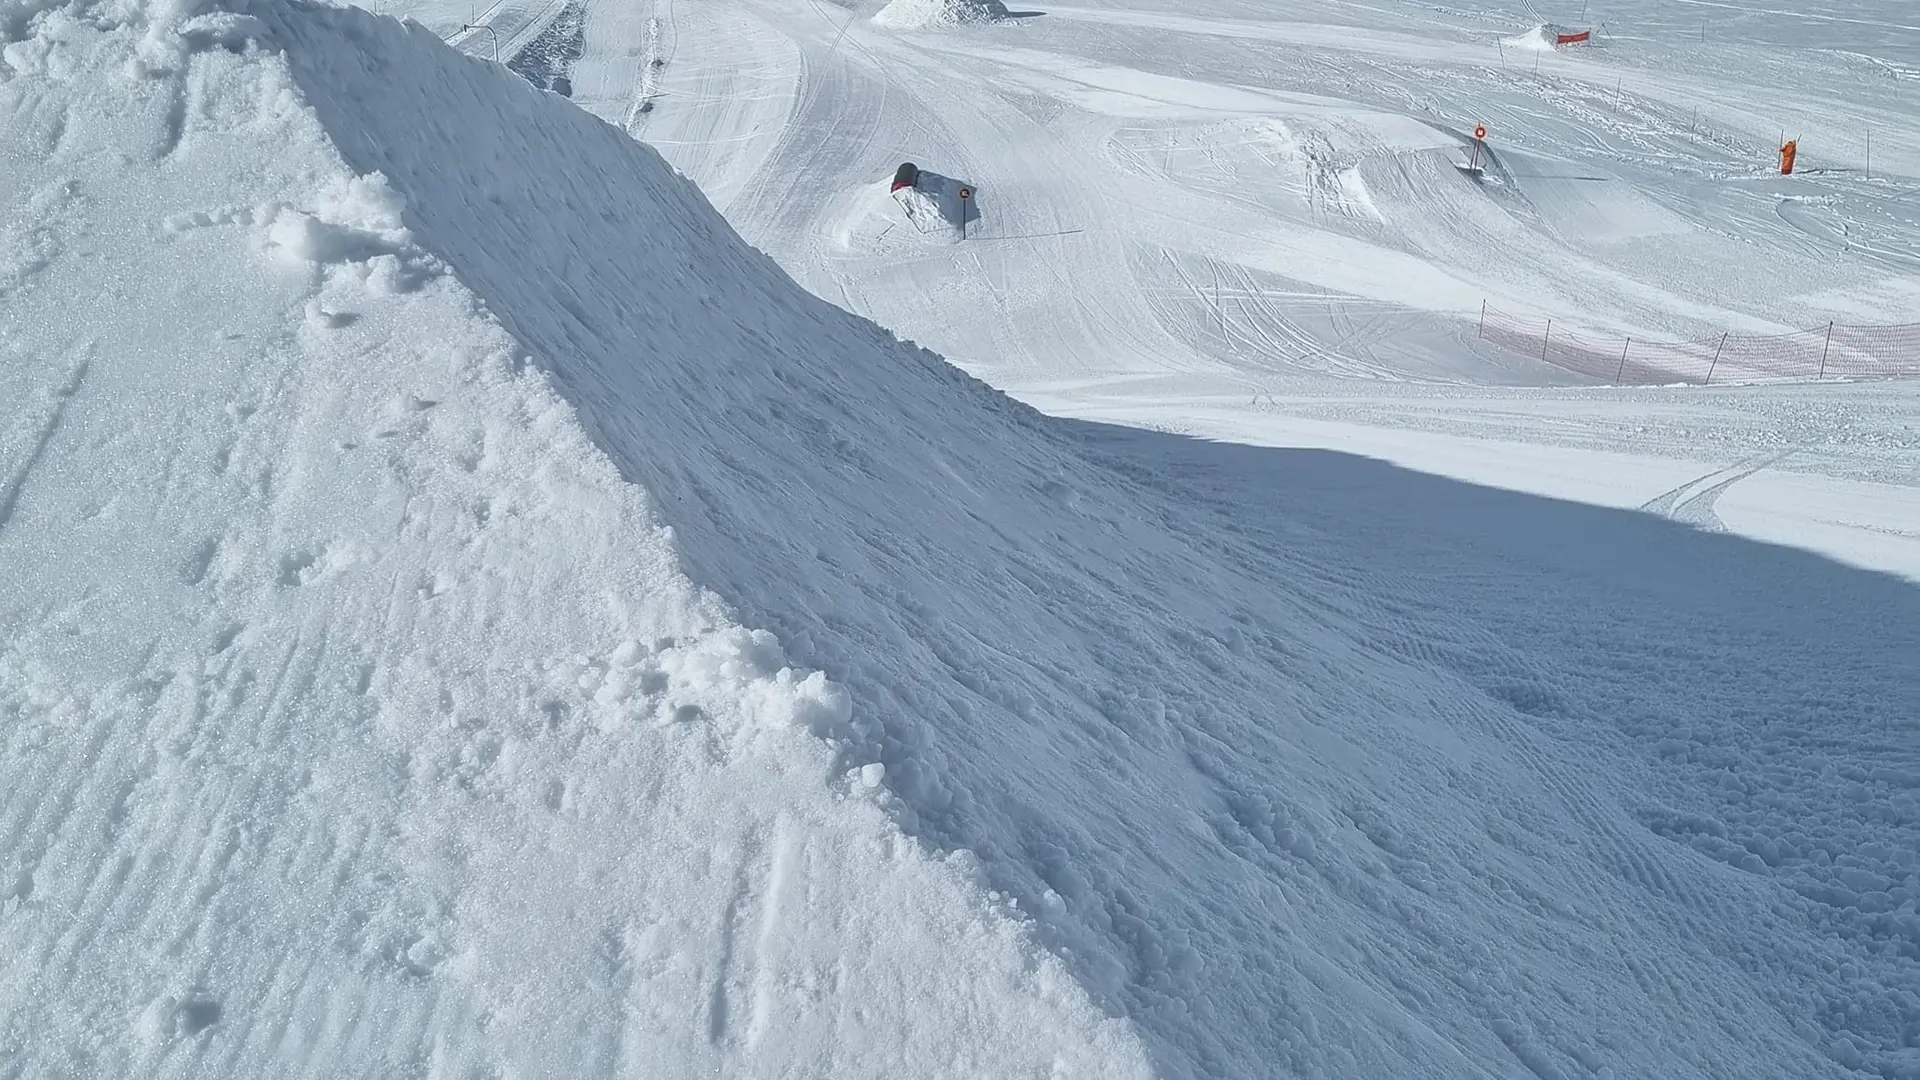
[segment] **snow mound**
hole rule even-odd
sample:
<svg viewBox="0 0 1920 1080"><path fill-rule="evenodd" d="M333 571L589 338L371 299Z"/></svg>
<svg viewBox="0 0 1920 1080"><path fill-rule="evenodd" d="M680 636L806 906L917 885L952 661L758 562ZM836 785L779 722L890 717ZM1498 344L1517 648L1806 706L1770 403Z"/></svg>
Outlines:
<svg viewBox="0 0 1920 1080"><path fill-rule="evenodd" d="M992 22L1008 18L1008 10L1001 0L892 0L871 18L874 24L889 28L905 30L926 30Z"/></svg>
<svg viewBox="0 0 1920 1080"><path fill-rule="evenodd" d="M1560 37L1579 32L1571 28L1549 23L1542 23L1519 35L1503 38L1501 42L1505 47L1529 51L1554 51L1559 47L1557 43Z"/></svg>
<svg viewBox="0 0 1920 1080"><path fill-rule="evenodd" d="M1917 1016L1888 996L1912 986L1911 966L1874 936L1906 901L1916 824L1900 784L1920 770L1920 749L1887 740L1887 716L1912 712L1920 604L1877 581L1837 580L1712 536L1670 577L1659 558L1702 536L1654 519L1480 493L1382 469L1339 469L1322 458L1097 428L1045 418L808 292L718 224L699 196L621 134L560 102L482 97L514 120L479 124L444 105L479 92L426 60L438 43L363 30L360 53L293 51L296 77L335 89L315 104L355 172L380 172L407 200L409 229L552 374L586 427L672 530L689 575L774 636L795 667L826 672L850 707L807 713L839 750L835 773L877 771L881 803L918 838L972 866L1021 909L1095 1001L1132 1021L1164 1076L1367 1076L1839 1076L1836 1054L1893 1065ZM1864 615L1875 640L1823 652L1779 620L1812 610ZM1015 333L1002 313L1069 284L1012 280L964 316ZM1570 564L1512 586L1514 551L1565 550ZM1817 722L1795 719L1799 685L1821 687ZM1127 321L1147 313L1090 302L1084 317ZM1816 746L1833 759L1836 782L1803 765ZM909 258L877 272L938 282ZM955 311L956 299L929 285L919 302ZM1829 838L1863 864L1820 861ZM1670 766L1673 783L1651 790L1639 778Z"/></svg>
<svg viewBox="0 0 1920 1080"><path fill-rule="evenodd" d="M424 29L365 13L262 0L242 14L168 2L0 6L0 240L0 966L0 1074L75 1077L1144 1075L1143 1053L1124 1023L1105 1019L966 858L928 853L888 816L887 765L838 753L821 738L855 722L848 694L688 580L653 495L621 477L520 333L547 309L587 348L613 348L629 367L698 368L747 337L818 348L814 310L649 150L499 67L459 56ZM537 187L605 207L610 178L626 263L617 325L527 270L548 250L478 250L442 226ZM392 150L391 172L349 166L375 146ZM495 153L532 144L561 156ZM504 289L476 297L465 276Z"/></svg>
<svg viewBox="0 0 1920 1080"><path fill-rule="evenodd" d="M798 287L643 145L497 66L456 57L430 33L357 10L258 0L244 17L180 5L14 3L0 119L0 881L0 1044L20 1076L1142 1076L1234 1076L1898 1076L1912 1069L1920 747L1900 734L1919 711L1920 594L1802 556L1654 519L1473 488L1339 456L1212 443L1047 419ZM1003 312L1071 283L1042 279L996 289ZM1149 317L1090 297L1084 318Z"/></svg>

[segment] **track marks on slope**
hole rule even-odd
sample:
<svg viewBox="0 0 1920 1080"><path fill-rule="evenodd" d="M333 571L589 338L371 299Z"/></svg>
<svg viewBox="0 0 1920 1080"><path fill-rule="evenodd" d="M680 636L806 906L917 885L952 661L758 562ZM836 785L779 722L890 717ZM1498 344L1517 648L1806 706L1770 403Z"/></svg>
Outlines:
<svg viewBox="0 0 1920 1080"><path fill-rule="evenodd" d="M1797 448L1747 458L1730 466L1704 474L1659 495L1639 506L1642 511L1670 518L1706 531L1721 532L1726 528L1714 510L1717 501L1732 486L1757 473L1776 464L1797 452Z"/></svg>
<svg viewBox="0 0 1920 1080"><path fill-rule="evenodd" d="M79 391L88 371L91 346L87 346L69 368L64 379L43 392L43 416L36 421L32 416L22 418L27 428L37 432L28 438L24 452L16 451L6 456L18 456L20 461L7 471L4 482L0 482L0 529L4 529L13 515L22 491L35 468L39 465L58 433L70 403Z"/></svg>

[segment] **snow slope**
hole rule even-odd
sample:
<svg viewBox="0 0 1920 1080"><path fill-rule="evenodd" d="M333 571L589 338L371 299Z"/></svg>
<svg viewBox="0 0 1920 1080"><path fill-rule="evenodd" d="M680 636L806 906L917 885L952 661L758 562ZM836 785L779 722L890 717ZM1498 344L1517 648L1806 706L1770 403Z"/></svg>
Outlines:
<svg viewBox="0 0 1920 1080"><path fill-rule="evenodd" d="M0 107L0 204L7 231L0 279L0 1076L1141 1075L1139 1049L978 885L965 860L927 855L886 817L875 764L851 773L811 732L845 723L850 699L689 582L649 494L619 478L526 351L403 222L438 191L400 188L341 160L363 133L325 128L358 92L361 57L399 52L421 65L418 106L379 136L426 145L476 125L504 138L554 122L589 134L562 169L617 165L634 237L697 246L701 261L648 263L622 304L655 328L649 363L699 367L719 325L805 334L791 305L751 303L770 275L654 156L500 69L461 58L416 27L298 6L25 9L10 1ZM671 308L647 281L689 271L712 304Z"/></svg>
<svg viewBox="0 0 1920 1080"><path fill-rule="evenodd" d="M646 69L656 107L627 125L696 181L741 232L817 294L882 323L1045 411L1291 447L1332 445L1473 481L1630 507L1774 449L1794 450L1732 486L1726 528L1920 580L1920 435L1915 388L1776 387L1614 392L1474 338L1482 301L1600 339L1686 338L1920 319L1919 113L1920 31L1900 1L1742 6L1638 0L1524 13L1489 3L1331 5L1295 0L1049 4L1031 18L917 35L876 29L858 7L731 0L697 6L645 0L591 5L581 66L601 81L600 114L623 124L642 26L673 43L665 67ZM868 243L871 202L842 194L882 179L903 159L965 177L981 192L983 219L964 246ZM1605 47L1517 56L1499 38L1539 21L1605 28ZM1475 124L1489 126L1491 155L1478 181L1461 172ZM1779 178L1774 150L1782 133L1800 134L1801 174Z"/></svg>
<svg viewBox="0 0 1920 1080"><path fill-rule="evenodd" d="M1895 579L1655 517L1481 489L1338 454L1264 449L1044 417L802 289L738 237L647 147L522 79L367 12L260 3L249 21L42 17L6 56L8 251L9 425L0 545L8 897L0 1036L22 1073L336 1073L1130 1075L1213 1076L1901 1076L1920 1007L1917 940L1920 594ZM821 206L749 180L728 207L806 219ZM1705 479L1666 500L1705 521L1725 486ZM887 111L854 92L843 132ZM286 52L224 52L250 36Z"/></svg>
<svg viewBox="0 0 1920 1080"><path fill-rule="evenodd" d="M684 185L612 181L651 174L649 154L553 102L527 124L437 126L432 42L365 32L356 54L295 53L295 78L341 89L316 107L350 164L410 193L409 225L543 364L627 477L652 492L693 576L850 693L852 710L820 719L849 763L881 762L890 809L911 832L946 850L971 852L1097 1000L1131 1019L1166 1075L1244 1075L1830 1075L1904 1067L1917 967L1902 945L1912 933L1916 685L1907 660L1920 645L1920 601L1891 579L1653 518L1486 492L1345 459L1221 446L1045 419L823 301L800 295L774 264L718 234ZM700 272L716 265L776 303L742 306ZM697 360L676 359L661 343L695 320L706 334Z"/></svg>

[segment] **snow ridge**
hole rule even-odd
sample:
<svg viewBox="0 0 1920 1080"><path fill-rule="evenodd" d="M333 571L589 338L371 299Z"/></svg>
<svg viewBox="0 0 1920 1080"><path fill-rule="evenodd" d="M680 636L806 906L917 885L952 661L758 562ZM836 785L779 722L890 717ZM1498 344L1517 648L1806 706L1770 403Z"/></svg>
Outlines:
<svg viewBox="0 0 1920 1080"><path fill-rule="evenodd" d="M507 127L549 106L510 72L457 56L418 27L294 4L46 6L6 0L0 184L11 257L0 285L0 1073L7 1076L742 1075L1142 1075L1137 1041L1104 1018L961 858L930 856L890 821L875 763L851 770L814 733L847 725L849 696L689 582L648 493L621 479L533 357L408 227L413 194L340 159L325 97L361 89L293 77L358 66L395 47L425 62L445 124ZM653 360L697 364L704 325L693 320ZM492 113L461 92L521 103L520 115ZM696 272L716 291L739 287L710 266ZM654 184L680 184L653 158Z"/></svg>
<svg viewBox="0 0 1920 1080"><path fill-rule="evenodd" d="M1779 688L1755 680L1737 697L1663 692L1628 708L1579 622L1565 620L1564 649L1535 655L1464 619L1522 559L1472 561L1490 540L1421 546L1436 527L1465 527L1439 504L1385 536L1369 532L1381 510L1313 516L1337 497L1311 487L1327 466L1271 454L1049 420L796 286L774 263L745 246L646 148L558 101L484 81L484 67L444 69L430 36L374 34L371 15L332 14L359 51L291 50L295 80L331 90L314 105L349 163L407 193L410 229L552 373L588 430L672 528L690 574L848 692L849 711L814 716L849 768L880 764L888 811L938 849L972 853L995 888L1013 897L1095 1000L1131 1018L1164 1074L1385 1076L1582 1075L1840 1074L1842 1053L1877 1062L1898 1051L1897 1021L1872 1005L1909 977L1869 939L1829 940L1798 895L1648 829L1641 745L1610 727L1626 716L1703 733L1708 715L1731 730ZM1696 606L1633 640L1727 642L1749 672L1804 671L1729 628L1763 625L1692 569L1649 612ZM1556 526L1616 554L1683 542L1640 515L1568 523L1568 509L1538 500L1476 521L1510 524L1522 539ZM1552 594L1610 613L1638 564L1582 591L1577 569L1515 591L1519 611ZM1894 666L1863 652L1846 681L1884 699L1913 692ZM1785 565L1763 579L1869 597L1868 586ZM448 123L440 94L484 101L498 124ZM1913 605L1891 596L1879 625L1912 641ZM1859 1003L1862 1017L1821 1029L1817 1000ZM1668 687L1674 667L1653 656L1629 684ZM1333 492L1429 490L1376 475ZM1761 774L1798 751L1759 752L1742 770ZM1415 550L1374 566L1363 557L1393 540ZM1698 815L1682 780L1657 801ZM1790 830L1791 815L1767 815L1742 829ZM1435 568L1458 565L1465 580L1455 595Z"/></svg>

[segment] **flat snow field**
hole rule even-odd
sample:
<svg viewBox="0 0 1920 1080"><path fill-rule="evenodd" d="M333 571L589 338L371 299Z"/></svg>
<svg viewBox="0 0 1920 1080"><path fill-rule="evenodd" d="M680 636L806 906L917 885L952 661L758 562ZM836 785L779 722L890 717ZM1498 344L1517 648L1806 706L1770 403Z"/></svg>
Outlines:
<svg viewBox="0 0 1920 1080"><path fill-rule="evenodd" d="M1476 339L1480 304L1607 334L1681 337L1920 319L1920 27L1892 0L1781 10L1691 2L1541 10L1236 0L1098 7L911 0L514 0L351 7L282 0L0 0L0 1077L1416 1077L1915 1080L1920 1063L1920 396L1892 381L1606 389ZM1769 171L1781 131L1802 137L1801 177ZM1581 51L1540 49L1541 28L1593 26ZM892 199L885 183L903 159L927 170L921 192ZM1458 169L1477 122L1494 137L1480 176Z"/></svg>

